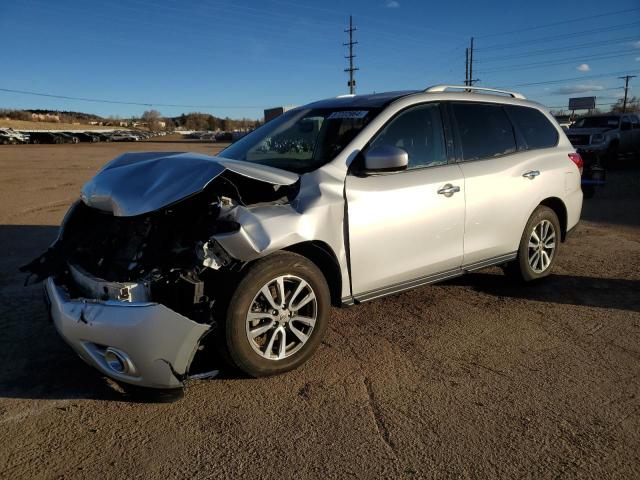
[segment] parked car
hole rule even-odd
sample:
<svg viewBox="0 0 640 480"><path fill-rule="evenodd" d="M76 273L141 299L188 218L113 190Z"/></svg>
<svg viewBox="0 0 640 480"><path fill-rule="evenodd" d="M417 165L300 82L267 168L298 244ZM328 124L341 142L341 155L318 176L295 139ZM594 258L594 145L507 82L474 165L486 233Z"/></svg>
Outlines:
<svg viewBox="0 0 640 480"><path fill-rule="evenodd" d="M0 132L0 145L16 144L21 142L15 137L11 135L7 134L3 132Z"/></svg>
<svg viewBox="0 0 640 480"><path fill-rule="evenodd" d="M5 144L18 144L29 143L30 137L28 133L17 131L12 128L2 128L0 131L0 143Z"/></svg>
<svg viewBox="0 0 640 480"><path fill-rule="evenodd" d="M79 143L79 139L74 135L62 132L53 132L54 135L59 137L61 141L59 142L62 143L75 144Z"/></svg>
<svg viewBox="0 0 640 480"><path fill-rule="evenodd" d="M63 139L58 135L48 132L30 132L30 139L31 143L36 144L42 143L43 144L59 144L64 143Z"/></svg>
<svg viewBox="0 0 640 480"><path fill-rule="evenodd" d="M139 137L131 133L125 132L119 132L111 135L111 141L117 142L122 141L139 141Z"/></svg>
<svg viewBox="0 0 640 480"><path fill-rule="evenodd" d="M102 142L110 142L111 140L111 135L110 133L102 132L91 132L91 134L95 136Z"/></svg>
<svg viewBox="0 0 640 480"><path fill-rule="evenodd" d="M580 184L581 159L547 110L517 93L463 86L435 86L426 90L337 97L290 110L229 146L216 157L193 153L129 153L112 160L82 188L81 197L65 216L57 241L41 256L22 269L43 280L49 311L59 333L84 360L117 381L152 388L177 388L188 378L213 376L215 352L221 347L230 364L251 377L279 374L307 362L320 343L327 328L331 305L352 305L457 276L492 265L502 266L510 277L527 283L549 276L557 259L560 245L579 220L582 203ZM312 150L295 147L302 144L316 145Z"/></svg>
<svg viewBox="0 0 640 480"><path fill-rule="evenodd" d="M97 136L91 133L85 132L65 132L66 134L71 136L77 138L79 142L87 142L92 143L99 142L100 138Z"/></svg>

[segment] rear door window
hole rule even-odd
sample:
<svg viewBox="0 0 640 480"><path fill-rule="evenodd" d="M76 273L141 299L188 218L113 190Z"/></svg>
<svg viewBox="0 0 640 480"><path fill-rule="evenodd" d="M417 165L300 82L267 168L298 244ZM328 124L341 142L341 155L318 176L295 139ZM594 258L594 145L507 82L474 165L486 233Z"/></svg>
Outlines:
<svg viewBox="0 0 640 480"><path fill-rule="evenodd" d="M533 108L507 105L505 108L513 122L524 138L527 149L532 149L547 148L555 146L558 141L558 133L556 129L545 116L543 113Z"/></svg>
<svg viewBox="0 0 640 480"><path fill-rule="evenodd" d="M453 103L452 107L456 122L461 144L463 160L467 161L491 158L505 155L516 152L516 141L512 125L501 105L473 103Z"/></svg>

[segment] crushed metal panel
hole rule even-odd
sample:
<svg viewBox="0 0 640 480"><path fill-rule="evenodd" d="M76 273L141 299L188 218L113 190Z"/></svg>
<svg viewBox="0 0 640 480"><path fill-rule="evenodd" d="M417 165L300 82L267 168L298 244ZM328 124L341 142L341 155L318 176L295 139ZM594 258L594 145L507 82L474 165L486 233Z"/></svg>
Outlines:
<svg viewBox="0 0 640 480"><path fill-rule="evenodd" d="M50 312L57 330L66 342L88 363L110 377L141 386L160 388L171 388L180 387L198 347L200 340L210 329L210 325L195 322L160 304L152 303L130 303L111 301L71 300L50 276L45 283L46 293L51 303ZM135 366L138 376L123 375L111 370L102 356L97 353L96 346L114 347L128 355Z"/></svg>
<svg viewBox="0 0 640 480"><path fill-rule="evenodd" d="M225 171L229 170L249 178L275 185L291 185L298 181L299 175L270 167L193 153L169 153L144 152L124 154L104 166L81 190L82 201L88 206L111 213L116 216L135 216L154 211L167 206L201 191L213 180Z"/></svg>
<svg viewBox="0 0 640 480"><path fill-rule="evenodd" d="M79 266L68 264L71 275L73 279L80 289L91 298L102 300L117 300L127 302L147 302L150 298L150 286L148 282L117 282L109 281L94 277Z"/></svg>

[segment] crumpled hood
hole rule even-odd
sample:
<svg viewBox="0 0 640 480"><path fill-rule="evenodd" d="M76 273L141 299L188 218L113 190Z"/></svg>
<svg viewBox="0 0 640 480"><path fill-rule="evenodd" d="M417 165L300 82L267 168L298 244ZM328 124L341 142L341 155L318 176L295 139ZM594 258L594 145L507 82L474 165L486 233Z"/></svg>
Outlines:
<svg viewBox="0 0 640 480"><path fill-rule="evenodd" d="M134 216L154 211L167 206L201 191L213 180L227 169L243 176L275 185L291 185L299 179L298 175L287 171L252 163L194 153L160 152L140 152L124 154L105 165L81 190L82 201L88 206L109 212L116 216Z"/></svg>

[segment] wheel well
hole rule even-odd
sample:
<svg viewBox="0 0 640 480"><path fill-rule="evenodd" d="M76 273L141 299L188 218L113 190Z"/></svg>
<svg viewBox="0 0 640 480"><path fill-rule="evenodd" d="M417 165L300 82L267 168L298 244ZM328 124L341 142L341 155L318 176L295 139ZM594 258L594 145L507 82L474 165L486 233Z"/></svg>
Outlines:
<svg viewBox="0 0 640 480"><path fill-rule="evenodd" d="M566 237L567 227L567 212L566 207L562 200L556 197L551 197L542 201L540 204L546 206L550 208L554 211L557 216L560 223L561 231L561 239L564 243Z"/></svg>
<svg viewBox="0 0 640 480"><path fill-rule="evenodd" d="M323 242L319 241L309 241L290 246L284 249L303 256L312 261L321 271L325 277L330 291L332 304L335 306L341 306L342 282L341 269L338 261L330 246Z"/></svg>

